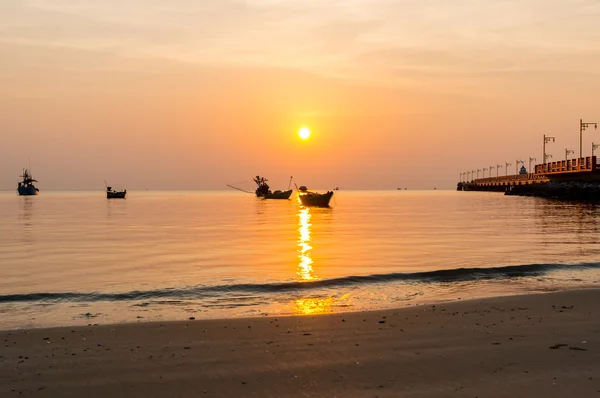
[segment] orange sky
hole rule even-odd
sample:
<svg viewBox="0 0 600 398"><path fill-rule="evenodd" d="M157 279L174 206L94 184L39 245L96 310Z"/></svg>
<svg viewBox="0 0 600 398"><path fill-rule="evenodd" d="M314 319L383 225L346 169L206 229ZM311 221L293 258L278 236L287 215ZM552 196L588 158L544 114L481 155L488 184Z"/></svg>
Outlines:
<svg viewBox="0 0 600 398"><path fill-rule="evenodd" d="M556 160L564 158L565 148L579 149L578 120L599 121L600 3L595 1L489 0L472 1L312 0L174 0L167 2L156 0L30 0L0 2L0 190L13 190L21 170L30 158L40 189L103 189L103 180L130 189L214 189L261 174L284 186L291 174L301 184L316 188L381 189L404 187L411 189L453 188L460 172L509 162L534 156L541 162L542 134L556 135L556 143L547 148ZM600 130L584 132L584 155L589 155L592 141L600 142ZM299 142L295 133L303 124L310 127L314 135L308 142Z"/></svg>

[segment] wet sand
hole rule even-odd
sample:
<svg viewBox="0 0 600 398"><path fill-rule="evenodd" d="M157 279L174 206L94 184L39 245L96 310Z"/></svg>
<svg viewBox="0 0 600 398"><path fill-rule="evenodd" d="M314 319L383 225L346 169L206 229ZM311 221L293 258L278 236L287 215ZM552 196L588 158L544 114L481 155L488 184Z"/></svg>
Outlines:
<svg viewBox="0 0 600 398"><path fill-rule="evenodd" d="M383 311L314 316L150 323L10 331L0 332L0 397L134 397L412 397L600 397L600 289L457 302Z"/></svg>

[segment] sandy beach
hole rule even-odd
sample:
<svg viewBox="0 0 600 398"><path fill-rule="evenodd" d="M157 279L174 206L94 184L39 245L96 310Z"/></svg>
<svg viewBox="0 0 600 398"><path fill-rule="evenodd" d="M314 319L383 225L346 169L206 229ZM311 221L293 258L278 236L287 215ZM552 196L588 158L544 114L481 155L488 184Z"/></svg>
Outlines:
<svg viewBox="0 0 600 398"><path fill-rule="evenodd" d="M192 396L215 397L594 397L600 394L600 290L581 290L417 306L395 310L312 316L199 321L195 320L164 323L140 323L10 331L0 332L0 396L71 397L169 397Z"/></svg>

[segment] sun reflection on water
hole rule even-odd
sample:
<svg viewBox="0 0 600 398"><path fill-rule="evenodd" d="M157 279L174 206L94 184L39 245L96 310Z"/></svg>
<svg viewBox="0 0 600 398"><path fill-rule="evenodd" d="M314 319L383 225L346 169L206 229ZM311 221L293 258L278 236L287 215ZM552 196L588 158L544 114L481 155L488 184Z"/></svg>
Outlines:
<svg viewBox="0 0 600 398"><path fill-rule="evenodd" d="M293 312L298 315L313 315L318 314L333 313L336 308L349 307L351 306L350 301L350 294L344 294L340 297L331 296L329 297L312 297L297 299L293 301Z"/></svg>
<svg viewBox="0 0 600 398"><path fill-rule="evenodd" d="M298 230L299 235L298 240L298 253L299 261L297 274L301 280L310 281L320 279L314 275L313 265L313 260L310 252L313 248L310 244L311 238L311 232L310 228L312 224L310 222L311 219L310 208L300 208L298 214L298 221L299 225Z"/></svg>
<svg viewBox="0 0 600 398"><path fill-rule="evenodd" d="M314 273L311 240L312 242L311 229L312 225L311 220L313 216L309 207L299 207L298 214L298 234L297 249L299 262L297 268L297 274L299 279L306 282L315 281L321 279ZM295 299L291 302L292 312L301 315L311 315L325 313L331 313L336 306L347 306L348 294L339 297L332 296L316 297L308 297Z"/></svg>
<svg viewBox="0 0 600 398"><path fill-rule="evenodd" d="M325 298L307 298L299 299L295 300L294 312L298 314L302 314L307 315L313 314L326 313L331 312L331 308L333 301L333 297L329 297Z"/></svg>

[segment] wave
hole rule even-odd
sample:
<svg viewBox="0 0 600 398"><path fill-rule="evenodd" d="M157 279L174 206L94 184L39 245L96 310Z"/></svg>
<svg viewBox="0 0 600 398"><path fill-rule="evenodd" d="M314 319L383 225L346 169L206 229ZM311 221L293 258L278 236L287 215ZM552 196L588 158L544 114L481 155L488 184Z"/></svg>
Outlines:
<svg viewBox="0 0 600 398"><path fill-rule="evenodd" d="M118 293L88 292L48 292L0 295L0 303L37 302L79 302L112 301L165 300L175 299L179 300L209 298L221 295L233 294L280 293L327 288L333 288L392 282L423 283L449 283L540 276L557 270L579 270L600 268L600 263L583 263L579 264L536 264L483 268L464 268L407 273L399 273L377 274L362 276L352 276L303 282L289 282L257 284L203 285L190 287L157 289L144 291L140 290Z"/></svg>

